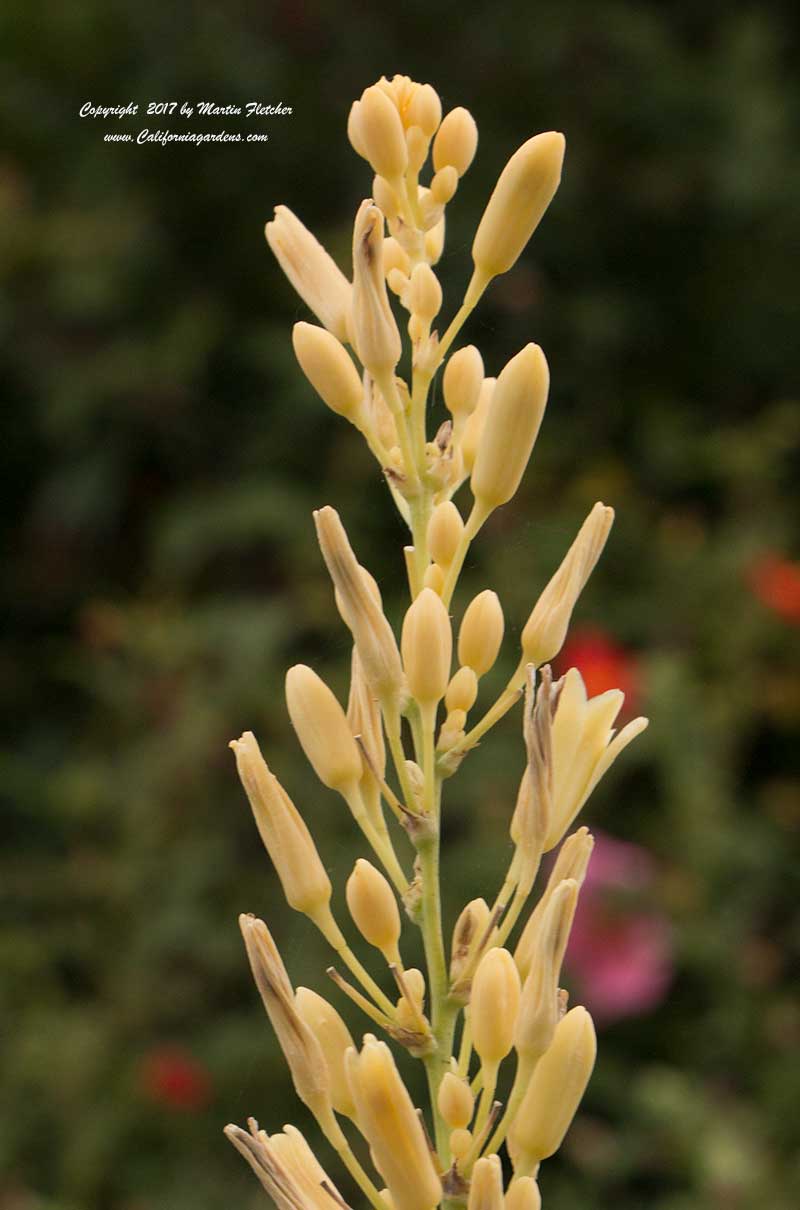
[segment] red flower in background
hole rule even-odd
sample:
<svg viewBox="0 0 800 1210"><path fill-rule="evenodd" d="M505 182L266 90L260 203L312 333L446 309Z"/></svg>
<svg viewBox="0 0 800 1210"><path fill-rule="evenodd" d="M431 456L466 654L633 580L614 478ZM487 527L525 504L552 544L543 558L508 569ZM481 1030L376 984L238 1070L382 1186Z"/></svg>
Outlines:
<svg viewBox="0 0 800 1210"><path fill-rule="evenodd" d="M576 667L581 673L589 696L595 696L608 690L618 688L625 694L624 714L634 713L640 698L640 672L636 658L609 635L598 628L577 628L567 640L557 660L558 674L563 674L571 667Z"/></svg>
<svg viewBox="0 0 800 1210"><path fill-rule="evenodd" d="M661 913L641 904L654 879L655 871L651 856L641 847L600 834L595 837L595 846L581 893L566 956L566 964L588 1009L599 1024L649 1012L663 1000L673 976L671 932L667 920Z"/></svg>
<svg viewBox="0 0 800 1210"><path fill-rule="evenodd" d="M747 576L751 591L760 602L785 621L796 625L800 624L800 564L788 560L775 553L768 553L757 559L749 569Z"/></svg>
<svg viewBox="0 0 800 1210"><path fill-rule="evenodd" d="M181 1111L198 1112L209 1104L212 1094L212 1085L209 1073L189 1052L178 1046L164 1045L155 1048L143 1057L141 1068L141 1083L144 1093L152 1100L168 1108Z"/></svg>

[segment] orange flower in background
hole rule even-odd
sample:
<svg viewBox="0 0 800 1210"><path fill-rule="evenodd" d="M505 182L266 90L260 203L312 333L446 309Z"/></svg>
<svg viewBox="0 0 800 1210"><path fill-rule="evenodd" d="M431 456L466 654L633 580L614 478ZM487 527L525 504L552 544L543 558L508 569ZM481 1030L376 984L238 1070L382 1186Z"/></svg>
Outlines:
<svg viewBox="0 0 800 1210"><path fill-rule="evenodd" d="M624 714L629 715L638 709L642 693L640 668L635 656L601 628L585 627L575 629L565 643L557 660L559 676L575 666L581 673L589 696L594 696L611 689L620 689L625 695Z"/></svg>
<svg viewBox="0 0 800 1210"><path fill-rule="evenodd" d="M800 563L790 561L775 553L769 552L760 557L752 564L747 573L748 583L754 595L760 602L783 620L796 625L800 624Z"/></svg>
<svg viewBox="0 0 800 1210"><path fill-rule="evenodd" d="M186 1112L198 1112L206 1108L212 1098L212 1084L208 1070L183 1048L171 1045L163 1045L152 1049L143 1057L140 1070L141 1087L145 1095L151 1100L169 1109Z"/></svg>

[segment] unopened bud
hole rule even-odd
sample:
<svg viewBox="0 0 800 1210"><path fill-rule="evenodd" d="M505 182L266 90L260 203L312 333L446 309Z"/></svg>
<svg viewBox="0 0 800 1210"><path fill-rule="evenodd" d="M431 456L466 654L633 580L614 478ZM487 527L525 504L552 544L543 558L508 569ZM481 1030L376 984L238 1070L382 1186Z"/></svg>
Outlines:
<svg viewBox="0 0 800 1210"><path fill-rule="evenodd" d="M440 125L442 112L441 102L437 92L430 84L422 84L416 88L407 109L406 116L406 121L409 126L417 126L422 129L428 140L434 135Z"/></svg>
<svg viewBox="0 0 800 1210"><path fill-rule="evenodd" d="M591 1017L584 1007L576 1007L566 1014L558 1024L551 1045L536 1065L508 1136L509 1148L515 1170L526 1173L558 1149L578 1108L592 1071L596 1055L596 1037Z"/></svg>
<svg viewBox="0 0 800 1210"><path fill-rule="evenodd" d="M425 256L429 264L433 265L437 264L441 257L443 251L445 239L445 219L443 216L436 225L430 229L426 231L424 241Z"/></svg>
<svg viewBox="0 0 800 1210"><path fill-rule="evenodd" d="M350 357L340 341L327 330L304 322L299 322L294 325L292 338L294 350L301 368L313 387L331 410L357 424L363 399L363 387L361 379Z"/></svg>
<svg viewBox="0 0 800 1210"><path fill-rule="evenodd" d="M586 827L582 827L564 841L552 869L545 889L524 928L514 953L514 957L524 984L534 962L545 912L550 901L557 888L566 880L574 880L578 888L582 885L595 841Z"/></svg>
<svg viewBox="0 0 800 1210"><path fill-rule="evenodd" d="M389 237L384 240L383 249L383 259L384 273L388 276L393 269L399 269L403 275L408 276L410 269L410 260L407 253L395 238Z"/></svg>
<svg viewBox="0 0 800 1210"><path fill-rule="evenodd" d="M477 697L478 689L477 675L473 668L466 666L461 666L449 683L445 697L445 701L448 711L460 710L467 714L472 707Z"/></svg>
<svg viewBox="0 0 800 1210"><path fill-rule="evenodd" d="M400 208L400 200L392 184L382 176L376 175L373 179L372 192L374 201L388 222L393 222L397 219Z"/></svg>
<svg viewBox="0 0 800 1210"><path fill-rule="evenodd" d="M527 1176L515 1178L505 1195L505 1210L541 1210L541 1195L537 1181L533 1177Z"/></svg>
<svg viewBox="0 0 800 1210"><path fill-rule="evenodd" d="M340 341L348 342L347 319L351 304L351 285L330 256L312 234L287 206L277 206L274 220L266 225L265 232L267 240L283 271L296 291L325 327Z"/></svg>
<svg viewBox="0 0 800 1210"><path fill-rule="evenodd" d="M472 1117L474 1105L474 1099L468 1083L460 1078L452 1072L446 1072L442 1079L439 1089L437 1103L439 1111L446 1124L454 1129L467 1127Z"/></svg>
<svg viewBox="0 0 800 1210"><path fill-rule="evenodd" d="M337 1113L353 1118L355 1111L345 1071L345 1054L354 1044L348 1028L334 1007L320 995L310 989L298 987L295 993L295 1003L298 1014L317 1039L325 1059L330 1079L331 1104Z"/></svg>
<svg viewBox="0 0 800 1210"><path fill-rule="evenodd" d="M240 739L229 744L235 754L238 772L250 803L260 836L277 872L287 900L291 907L313 917L331 901L331 884L307 827L288 795L267 766L252 732L245 732Z"/></svg>
<svg viewBox="0 0 800 1210"><path fill-rule="evenodd" d="M436 172L449 165L454 166L460 178L468 170L477 149L478 133L476 124L470 112L461 106L448 112L440 126L433 144L433 161Z"/></svg>
<svg viewBox="0 0 800 1210"><path fill-rule="evenodd" d="M434 704L444 697L449 680L452 655L452 635L449 615L441 599L431 588L424 588L409 608L404 618L401 640L403 663L411 695L422 704Z"/></svg>
<svg viewBox="0 0 800 1210"><path fill-rule="evenodd" d="M470 1004L470 1018L472 1025L474 1047L482 1062L492 1065L501 1062L512 1048L519 1007L521 990L518 970L510 953L503 948L495 947L488 950L480 960L473 980Z"/></svg>
<svg viewBox="0 0 800 1210"><path fill-rule="evenodd" d="M396 1020L398 1025L416 1032L419 1028L425 997L425 980L421 971L416 968L407 968L403 974L403 980L411 1002L403 995L398 1000L396 1008Z"/></svg>
<svg viewBox="0 0 800 1210"><path fill-rule="evenodd" d="M449 1138L450 1150L453 1160L457 1162L464 1158L471 1149L473 1141L473 1136L470 1130L463 1128L457 1128L451 1132Z"/></svg>
<svg viewBox="0 0 800 1210"><path fill-rule="evenodd" d="M546 360L539 346L531 343L507 363L497 380L471 474L471 489L475 498L488 509L496 508L511 499L518 487L532 451L545 409L549 385L549 373Z"/></svg>
<svg viewBox="0 0 800 1210"><path fill-rule="evenodd" d="M473 1167L467 1204L467 1210L503 1210L503 1186L501 1160L497 1154L479 1158Z"/></svg>
<svg viewBox="0 0 800 1210"><path fill-rule="evenodd" d="M286 675L286 698L289 715L306 756L323 784L342 793L352 788L360 781L363 771L361 756L341 705L324 681L308 666L300 664L289 669Z"/></svg>
<svg viewBox="0 0 800 1210"><path fill-rule="evenodd" d="M390 963L399 961L397 947L401 929L401 924L396 898L388 882L382 873L366 859L358 859L346 885L346 899L352 919L366 941L381 951Z"/></svg>
<svg viewBox="0 0 800 1210"><path fill-rule="evenodd" d="M442 501L432 512L427 531L427 538L430 554L434 561L443 567L449 566L457 549L464 530L464 523L457 507L452 501Z"/></svg>
<svg viewBox="0 0 800 1210"><path fill-rule="evenodd" d="M402 351L400 335L388 299L383 268L383 234L384 220L381 211L369 201L364 201L359 209L354 225L353 248L352 328L355 347L362 364L378 380L394 371Z"/></svg>
<svg viewBox="0 0 800 1210"><path fill-rule="evenodd" d="M454 196L458 186L458 173L453 165L447 165L436 173L431 182L430 188L432 197L437 204L446 205Z"/></svg>
<svg viewBox="0 0 800 1210"><path fill-rule="evenodd" d="M531 966L523 987L514 1045L519 1054L532 1062L537 1061L550 1045L559 1019L558 984L561 967L577 903L578 887L574 880L560 882L548 901Z"/></svg>
<svg viewBox="0 0 800 1210"><path fill-rule="evenodd" d="M478 404L484 379L484 366L480 352L475 346L469 345L462 348L450 356L445 367L443 378L443 390L445 405L454 417L459 416L466 417L474 412Z"/></svg>
<svg viewBox="0 0 800 1210"><path fill-rule="evenodd" d="M554 658L562 647L575 604L603 550L614 518L614 510L598 502L587 517L561 565L540 596L523 630L522 646L525 659L538 667Z"/></svg>
<svg viewBox="0 0 800 1210"><path fill-rule="evenodd" d="M456 986L472 955L485 937L490 922L490 910L484 898L476 898L468 903L462 910L454 927L451 949L450 976L451 985Z"/></svg>
<svg viewBox="0 0 800 1210"><path fill-rule="evenodd" d="M482 217L473 243L472 254L476 268L486 280L505 272L513 266L539 223L560 182L565 146L563 134L548 132L531 138L517 150L504 167Z"/></svg>
<svg viewBox="0 0 800 1210"><path fill-rule="evenodd" d="M441 567L435 563L431 563L425 572L423 579L423 587L430 589L440 596L445 582L445 575Z"/></svg>
<svg viewBox="0 0 800 1210"><path fill-rule="evenodd" d="M490 590L484 590L470 602L462 620L458 640L458 658L461 665L472 668L478 677L485 675L492 667L497 659L504 632L504 619L501 605L496 593Z"/></svg>
<svg viewBox="0 0 800 1210"><path fill-rule="evenodd" d="M351 665L351 677L347 711L347 721L353 736L358 736L369 760L364 761L360 788L363 800L374 817L381 819L381 791L377 778L382 778L385 770L385 746L380 706L366 683L357 650L353 647Z"/></svg>
<svg viewBox="0 0 800 1210"><path fill-rule="evenodd" d="M411 313L428 323L437 315L442 303L442 291L441 286L435 274L428 264L420 261L415 267L411 275L408 293L408 305Z"/></svg>
<svg viewBox="0 0 800 1210"><path fill-rule="evenodd" d="M354 108L353 128L358 144L355 149L368 160L376 173L392 182L400 179L404 173L407 165L407 154L403 127L397 109L378 85L373 85L365 90Z"/></svg>
<svg viewBox="0 0 800 1210"><path fill-rule="evenodd" d="M470 474L474 466L475 461L482 439L487 417L489 412L496 382L494 377L484 378L480 391L477 405L472 413L468 415L465 423L461 440L461 449L465 474Z"/></svg>

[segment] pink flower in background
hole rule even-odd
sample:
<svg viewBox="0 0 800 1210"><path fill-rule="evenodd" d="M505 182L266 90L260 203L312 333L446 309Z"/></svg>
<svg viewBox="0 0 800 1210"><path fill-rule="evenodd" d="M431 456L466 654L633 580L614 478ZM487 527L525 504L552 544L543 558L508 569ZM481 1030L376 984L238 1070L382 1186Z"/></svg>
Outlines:
<svg viewBox="0 0 800 1210"><path fill-rule="evenodd" d="M144 1056L141 1067L141 1085L148 1098L170 1109L191 1112L199 1112L209 1104L212 1096L212 1086L209 1072L189 1052L178 1046L164 1045L153 1049Z"/></svg>
<svg viewBox="0 0 800 1210"><path fill-rule="evenodd" d="M748 570L747 577L752 592L759 601L783 620L795 624L800 624L800 563L792 562L775 553L767 553L757 559Z"/></svg>
<svg viewBox="0 0 800 1210"><path fill-rule="evenodd" d="M608 690L618 688L625 694L625 715L635 713L641 696L640 671L635 657L607 633L597 627L576 628L567 640L557 660L559 676L572 667L576 667L582 675L589 696L595 696Z"/></svg>
<svg viewBox="0 0 800 1210"><path fill-rule="evenodd" d="M644 848L601 834L595 837L595 847L581 893L566 957L566 965L574 980L581 999L598 1022L607 1024L619 1019L649 1012L663 1000L673 976L671 933L666 919L652 908L643 906L643 898L653 883L655 872L653 860Z"/></svg>

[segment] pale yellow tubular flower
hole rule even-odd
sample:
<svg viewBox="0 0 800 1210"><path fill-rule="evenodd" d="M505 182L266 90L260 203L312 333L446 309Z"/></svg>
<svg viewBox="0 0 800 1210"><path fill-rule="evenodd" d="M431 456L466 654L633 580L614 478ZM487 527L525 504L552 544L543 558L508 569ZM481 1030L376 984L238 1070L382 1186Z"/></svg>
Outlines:
<svg viewBox="0 0 800 1210"><path fill-rule="evenodd" d="M392 237L384 239L383 250L383 262L384 272L387 277L393 269L399 270L407 277L410 272L410 259L407 253L397 240Z"/></svg>
<svg viewBox="0 0 800 1210"><path fill-rule="evenodd" d="M260 835L273 863L290 906L314 918L327 911L331 896L331 884L307 827L296 808L266 764L252 732L245 732L239 740L231 742L230 746L235 754L238 773L248 797Z"/></svg>
<svg viewBox="0 0 800 1210"><path fill-rule="evenodd" d="M341 705L324 681L308 666L300 664L289 669L286 675L286 700L290 718L307 758L321 781L329 788L345 794L352 791L362 778L363 768L361 756Z"/></svg>
<svg viewBox="0 0 800 1210"><path fill-rule="evenodd" d="M294 350L298 361L306 377L328 407L358 427L362 426L363 385L359 374L344 346L326 329L303 322L294 325L292 338Z"/></svg>
<svg viewBox="0 0 800 1210"><path fill-rule="evenodd" d="M408 162L408 171L415 176L419 173L426 160L430 141L420 126L415 125L408 128L406 132L406 142Z"/></svg>
<svg viewBox="0 0 800 1210"><path fill-rule="evenodd" d="M546 888L526 923L514 952L514 956L523 984L530 973L535 956L546 909L557 887L565 880L574 880L579 888L583 883L594 843L594 839L586 827L582 827L564 841L551 871Z"/></svg>
<svg viewBox="0 0 800 1210"><path fill-rule="evenodd" d="M401 929L401 923L396 898L388 882L378 869L365 859L358 859L346 884L346 900L352 919L367 942L381 951L388 963L401 965L398 946Z"/></svg>
<svg viewBox="0 0 800 1210"><path fill-rule="evenodd" d="M469 345L461 348L451 355L447 361L444 369L442 386L445 405L453 417L454 429L458 430L475 410L478 405L484 380L484 364L480 353L475 346Z"/></svg>
<svg viewBox="0 0 800 1210"><path fill-rule="evenodd" d="M373 179L372 190L373 200L389 223L394 223L398 218L401 205L401 200L392 184L383 177L376 175Z"/></svg>
<svg viewBox="0 0 800 1210"><path fill-rule="evenodd" d="M451 680L445 696L445 704L449 712L460 710L466 715L472 707L477 697L478 687L477 675L471 667L461 666Z"/></svg>
<svg viewBox="0 0 800 1210"><path fill-rule="evenodd" d="M299 986L295 993L295 1005L299 1015L319 1042L329 1072L331 1101L335 1111L352 1119L356 1115L345 1071L345 1055L347 1050L354 1045L350 1032L336 1009L326 1000L313 990Z"/></svg>
<svg viewBox="0 0 800 1210"><path fill-rule="evenodd" d="M504 167L482 217L474 239L472 250L475 273L483 288L493 277L509 270L519 257L542 218L560 183L565 147L564 135L556 132L547 132L531 138L517 150Z"/></svg>
<svg viewBox="0 0 800 1210"><path fill-rule="evenodd" d="M278 1210L312 1210L306 1193L290 1170L272 1147L264 1132L248 1133L232 1123L224 1128L224 1134L245 1159Z"/></svg>
<svg viewBox="0 0 800 1210"><path fill-rule="evenodd" d="M536 1065L518 1111L510 1128L508 1144L515 1172L528 1176L541 1161L552 1155L560 1146L578 1108L591 1074L596 1056L596 1037L590 1014L582 1007L576 1007L566 1014L558 1024L551 1045Z"/></svg>
<svg viewBox="0 0 800 1210"><path fill-rule="evenodd" d="M352 291L350 283L323 247L287 206L277 206L274 220L266 224L265 231L267 240L283 271L298 294L326 328L342 343L348 342L348 317L351 305Z"/></svg>
<svg viewBox="0 0 800 1210"><path fill-rule="evenodd" d="M469 475L474 467L476 456L481 443L484 429L491 404L496 382L495 377L488 377L483 381L475 410L469 414L464 424L460 445L463 461L463 467L465 475Z"/></svg>
<svg viewBox="0 0 800 1210"><path fill-rule="evenodd" d="M491 913L488 905L483 898L476 898L464 906L454 927L451 949L450 974L451 986L456 987L464 971L470 965L472 957L487 934Z"/></svg>
<svg viewBox="0 0 800 1210"><path fill-rule="evenodd" d="M505 949L494 947L485 952L478 965L473 980L470 1007L474 1048L484 1064L491 1065L499 1064L512 1048L519 1009L521 988L518 971L511 954Z"/></svg>
<svg viewBox="0 0 800 1210"><path fill-rule="evenodd" d="M425 324L429 324L438 313L442 303L442 289L436 276L428 264L420 261L415 267L411 275L408 290L408 307L412 315L418 316Z"/></svg>
<svg viewBox="0 0 800 1210"><path fill-rule="evenodd" d="M240 915L239 921L254 979L286 1060L298 1095L317 1117L323 1114L331 1109L330 1078L322 1049L315 1035L297 1011L292 987L276 946L264 922L252 916Z"/></svg>
<svg viewBox="0 0 800 1210"><path fill-rule="evenodd" d="M464 522L455 504L451 501L443 501L434 508L427 528L427 539L430 556L440 567L447 568L455 555L464 529Z"/></svg>
<svg viewBox="0 0 800 1210"><path fill-rule="evenodd" d="M578 883L571 879L561 882L550 897L543 918L531 967L523 986L514 1044L521 1059L530 1063L537 1061L550 1045L559 1019L558 986L562 962L574 916L578 894Z"/></svg>
<svg viewBox="0 0 800 1210"><path fill-rule="evenodd" d="M517 1177L511 1184L505 1195L504 1205L506 1210L541 1210L541 1195L537 1181L532 1176Z"/></svg>
<svg viewBox="0 0 800 1210"><path fill-rule="evenodd" d="M416 126L420 128L428 140L432 138L441 123L442 111L441 101L435 89L429 84L421 84L415 90L405 113L405 122L409 127Z"/></svg>
<svg viewBox="0 0 800 1210"><path fill-rule="evenodd" d="M368 200L361 204L354 223L353 252L352 326L354 344L361 363L380 384L393 373L402 352L400 333L389 303L383 269L383 236L384 218L377 206Z"/></svg>
<svg viewBox="0 0 800 1210"><path fill-rule="evenodd" d="M458 183L458 173L454 165L446 165L435 174L431 182L430 188L432 197L437 204L445 205L451 201L457 189Z"/></svg>
<svg viewBox="0 0 800 1210"><path fill-rule="evenodd" d="M404 994L399 997L396 1008L396 1021L399 1026L414 1032L418 1032L423 1021L423 1010L426 990L424 977L421 971L416 968L407 968L403 974L403 981L408 994L408 999Z"/></svg>
<svg viewBox="0 0 800 1210"><path fill-rule="evenodd" d="M438 223L433 227L426 231L424 239L424 251L426 259L429 264L433 265L437 264L441 257L444 248L445 238L445 219L443 216Z"/></svg>
<svg viewBox="0 0 800 1210"><path fill-rule="evenodd" d="M647 719L640 717L632 720L615 735L613 724L624 700L622 692L614 689L588 700L582 677L577 669L572 668L562 679L552 729L553 791L553 812L550 827L544 843L546 852L558 843L603 775L628 744L647 727Z"/></svg>
<svg viewBox="0 0 800 1210"><path fill-rule="evenodd" d="M469 1153L472 1148L473 1142L473 1136L470 1130L466 1128L457 1128L451 1131L449 1138L449 1142L451 1157L455 1162L459 1162Z"/></svg>
<svg viewBox="0 0 800 1210"><path fill-rule="evenodd" d="M448 112L442 121L433 143L433 159L434 167L437 172L446 167L452 165L460 177L464 175L472 162L477 148L478 132L474 119L467 109L460 106Z"/></svg>
<svg viewBox="0 0 800 1210"><path fill-rule="evenodd" d="M282 1132L269 1136L269 1145L290 1172L298 1185L307 1196L315 1210L331 1210L332 1203L337 1195L341 1200L341 1195L317 1160L302 1133L296 1127L286 1124ZM259 1132L262 1137L265 1132Z"/></svg>
<svg viewBox="0 0 800 1210"><path fill-rule="evenodd" d="M444 573L441 567L436 564L431 564L426 570L423 579L423 587L432 589L437 595L441 596L441 592L444 585L445 577Z"/></svg>
<svg viewBox="0 0 800 1210"><path fill-rule="evenodd" d="M503 611L496 593L487 589L480 593L471 601L464 614L459 632L458 643L458 658L461 665L472 668L479 678L487 673L493 666L497 658L502 641L504 630Z"/></svg>
<svg viewBox="0 0 800 1210"><path fill-rule="evenodd" d="M350 687L346 718L352 733L359 738L369 758L363 762L363 771L359 787L362 798L374 823L382 830L384 825L381 807L381 790L377 778L384 777L386 758L382 718L378 701L367 685L356 647L352 653Z"/></svg>
<svg viewBox="0 0 800 1210"><path fill-rule="evenodd" d="M404 679L399 650L392 630L380 606L366 585L363 576L338 515L332 507L326 507L315 512L314 517L320 547L327 567L344 609L344 619L353 636L366 680L378 700L398 705L404 697Z"/></svg>
<svg viewBox="0 0 800 1210"><path fill-rule="evenodd" d="M366 1034L361 1052L349 1050L346 1059L346 1068L360 1128L369 1145L375 1165L385 1181L397 1210L433 1210L442 1197L441 1185L423 1128L387 1045Z"/></svg>
<svg viewBox="0 0 800 1210"><path fill-rule="evenodd" d="M562 647L575 604L603 550L614 519L614 509L597 502L588 515L560 566L540 596L523 630L522 647L524 659L538 667L554 658Z"/></svg>
<svg viewBox="0 0 800 1210"><path fill-rule="evenodd" d="M446 1072L440 1084L437 1099L437 1103L439 1111L446 1124L452 1129L462 1129L467 1127L472 1118L474 1106L474 1099L468 1083L452 1072Z"/></svg>
<svg viewBox="0 0 800 1210"><path fill-rule="evenodd" d="M497 380L477 451L471 475L471 489L477 503L488 512L509 501L516 492L531 454L545 409L549 387L549 372L546 360L539 346L531 343L507 363Z"/></svg>
<svg viewBox="0 0 800 1210"><path fill-rule="evenodd" d="M403 128L397 108L378 85L374 85L364 90L359 101L351 112L356 150L368 160L375 172L392 183L401 180L407 165L407 152Z"/></svg>
<svg viewBox="0 0 800 1210"><path fill-rule="evenodd" d="M467 1210L504 1210L502 1169L500 1158L496 1154L479 1158L473 1167L467 1204Z"/></svg>
<svg viewBox="0 0 800 1210"><path fill-rule="evenodd" d="M410 693L421 704L428 705L435 704L444 697L449 683L452 658L452 634L449 616L441 599L431 588L424 588L406 612L402 628L401 645L403 663Z"/></svg>

